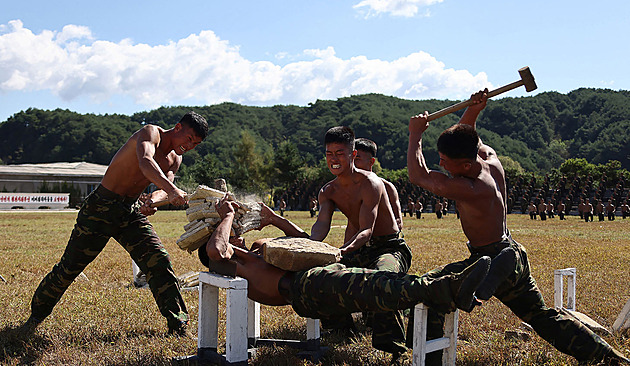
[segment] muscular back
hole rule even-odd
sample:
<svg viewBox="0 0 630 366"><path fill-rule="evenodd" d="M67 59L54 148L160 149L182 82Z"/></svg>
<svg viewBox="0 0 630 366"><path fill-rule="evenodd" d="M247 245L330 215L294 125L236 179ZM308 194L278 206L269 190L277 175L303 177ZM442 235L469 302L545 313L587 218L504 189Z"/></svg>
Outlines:
<svg viewBox="0 0 630 366"><path fill-rule="evenodd" d="M486 157L485 161L481 156L477 158L481 165L481 170L478 176L474 178L462 178L469 179L475 194L466 199L457 199L457 205L460 215L462 228L472 246L481 246L499 241L507 235L506 214L506 189L504 172L500 162L496 156Z"/></svg>
<svg viewBox="0 0 630 366"><path fill-rule="evenodd" d="M104 187L122 196L135 197L139 196L151 182L143 173L140 167L140 163L138 153L138 147L139 141L153 145L156 149L152 159L158 164L160 170L167 176L174 174L181 162L181 157L171 150L164 152L163 139L162 137L165 131L161 128L153 125L147 125L133 134L114 156L101 182Z"/></svg>

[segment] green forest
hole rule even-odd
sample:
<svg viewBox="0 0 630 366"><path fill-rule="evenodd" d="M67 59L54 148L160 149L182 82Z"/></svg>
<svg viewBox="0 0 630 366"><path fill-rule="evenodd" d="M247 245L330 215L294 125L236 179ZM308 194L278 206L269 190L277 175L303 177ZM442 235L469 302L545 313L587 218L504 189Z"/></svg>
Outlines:
<svg viewBox="0 0 630 366"><path fill-rule="evenodd" d="M292 106L253 107L230 103L207 106L188 106L166 107L130 115L108 114L104 115L82 114L60 109L52 110L29 109L15 114L0 124L0 163L7 164L84 161L107 165L116 151L134 131L146 124L154 124L167 128L171 127L190 109L206 117L210 126L210 135L195 149L185 155L179 178L190 182L204 183L220 176L235 184L258 191L271 187L284 187L299 178L318 179L325 177L323 135L328 128L338 125L350 126L357 136L372 139L379 145L378 161L384 172L401 172L406 168L407 128L409 116L425 111L433 112L458 102L453 100L408 100L376 94L366 94L331 100L319 100L304 107ZM478 120L480 137L516 170L541 174L560 168L568 159L579 159L590 164L604 165L612 161L621 168L630 170L630 91L582 88L568 93L546 92L531 97L505 98L490 101ZM438 158L434 141L442 130L456 122L463 111L432 122L425 136L424 149L427 162L437 168Z"/></svg>

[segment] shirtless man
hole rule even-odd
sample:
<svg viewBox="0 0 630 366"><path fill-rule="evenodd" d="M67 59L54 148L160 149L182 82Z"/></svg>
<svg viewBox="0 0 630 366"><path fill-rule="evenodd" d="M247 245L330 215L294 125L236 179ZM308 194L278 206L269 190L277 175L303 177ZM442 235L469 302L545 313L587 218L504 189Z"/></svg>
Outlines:
<svg viewBox="0 0 630 366"><path fill-rule="evenodd" d="M78 214L75 226L61 260L41 282L34 295L31 304L31 315L27 323L34 328L49 315L65 291L86 266L94 260L112 237L119 242L147 277L148 282L161 314L166 318L169 332L185 336L188 322L188 314L179 290L178 282L171 265L169 256L146 216L154 214L157 210L151 203L168 198L171 204L181 206L187 202L186 193L174 184L175 175L182 161L182 154L196 147L208 135L208 125L205 119L195 112L189 112L171 129L166 130L154 125L147 125L133 134L114 156L99 186L87 196ZM151 183L159 187L140 205L138 198Z"/></svg>
<svg viewBox="0 0 630 366"><path fill-rule="evenodd" d="M309 200L309 208L310 216L311 218L316 216L317 212L318 203L316 199L314 197L310 197Z"/></svg>
<svg viewBox="0 0 630 366"><path fill-rule="evenodd" d="M338 209L347 217L350 230L346 232L344 243L341 247L342 263L349 267L367 268L406 274L411 264L411 251L403 239L399 238L400 230L388 196L386 187L382 179L372 172L355 168L354 162L358 151L354 149L355 139L353 131L347 127L338 126L328 130L324 138L327 166L336 178L324 185L319 192L320 211L317 220L312 227L310 239L320 241L325 239L330 229L334 210ZM375 348L392 353L394 359L406 351L404 323L401 312L374 313L371 326L373 330L372 344ZM338 329L344 332L351 332L354 326L350 312L344 316L322 320L322 327Z"/></svg>
<svg viewBox="0 0 630 366"><path fill-rule="evenodd" d="M542 198L538 206L538 215L540 216L540 220L543 221L545 221L547 217L547 205L544 200Z"/></svg>
<svg viewBox="0 0 630 366"><path fill-rule="evenodd" d="M592 223L593 219L593 206L590 202L590 198L586 198L583 207L583 215L585 222L589 222L589 218Z"/></svg>
<svg viewBox="0 0 630 366"><path fill-rule="evenodd" d="M422 136L429 126L427 112L411 117L409 124L408 168L410 181L440 196L455 200L460 211L462 228L467 238L471 256L467 259L430 272L426 275L440 277L446 274L460 271L481 256L488 255L493 259L487 278L476 292L478 298L485 300L494 295L507 306L520 318L532 326L537 333L559 350L582 361L603 359L611 364L630 362L598 336L576 320L563 309L547 308L531 274L526 252L522 245L512 239L506 224L506 192L505 173L495 151L480 141L475 128L477 117L487 102L487 89L473 95L474 104L467 108L459 122L442 133L437 142L440 164L451 176L429 169L426 164L422 149ZM427 338L439 336L442 331L441 324L443 317L431 309ZM437 364L441 360L433 355L431 360L427 359L427 364Z"/></svg>
<svg viewBox="0 0 630 366"><path fill-rule="evenodd" d="M354 159L354 163L355 167L371 172L376 159L377 151L377 147L376 143L368 139L362 138L357 138L355 141L355 145L356 155ZM381 178L385 186L394 215L400 232L403 228L402 211L398 192L394 184L382 178ZM346 235L348 235L348 228L346 231ZM346 241L350 238L346 236Z"/></svg>
<svg viewBox="0 0 630 366"><path fill-rule="evenodd" d="M565 220L565 212L566 206L563 199L561 199L557 206L557 210L560 220Z"/></svg>
<svg viewBox="0 0 630 366"><path fill-rule="evenodd" d="M422 202L419 200L418 200L415 205L415 211L416 217L417 219L421 219L422 216L423 206Z"/></svg>
<svg viewBox="0 0 630 366"><path fill-rule="evenodd" d="M278 203L278 208L280 211L280 216L284 216L284 212L287 208L287 202L283 199L285 198L281 198L280 201L279 205Z"/></svg>
<svg viewBox="0 0 630 366"><path fill-rule="evenodd" d="M604 211L605 209L603 204L601 200L596 200L595 211L595 215L596 213L598 217L598 221L602 222L603 220L604 222Z"/></svg>
<svg viewBox="0 0 630 366"><path fill-rule="evenodd" d="M439 197L438 197L436 202L434 205L434 210L437 219L441 219L443 215L443 205Z"/></svg>
<svg viewBox="0 0 630 366"><path fill-rule="evenodd" d="M533 203L535 202L530 202L530 203L528 207L529 215L531 220L536 220L537 213L537 209L535 204Z"/></svg>
<svg viewBox="0 0 630 366"><path fill-rule="evenodd" d="M320 210L316 221L312 226L310 235L292 223L285 233L289 236L308 237L313 240L324 241L330 229L334 210L338 209L347 217L349 225L354 229L341 247L342 263L349 267L369 268L398 273L407 273L411 263L411 251L403 239L399 237L399 228L392 210L383 180L374 173L356 168L353 162L357 152L354 148L354 132L349 128L340 126L329 129L325 136L326 161L329 169L336 177L321 188L318 198ZM373 331L372 343L375 348L392 353L394 359L406 351L403 315L397 311L376 313L371 324ZM352 333L355 327L350 312L341 316L337 313L334 319L322 318L321 326L347 333ZM223 247L210 259L230 258L229 248Z"/></svg>
<svg viewBox="0 0 630 366"><path fill-rule="evenodd" d="M473 294L487 273L490 261L488 257L483 257L471 266L456 274L450 274L440 278L428 278L387 271L379 271L361 268L348 268L339 263L297 272L286 271L265 262L262 257L242 247L240 238L229 238L237 205L226 196L217 206L221 221L206 244L199 249L199 258L205 266L209 267L209 259L220 259L219 248L227 248L228 257L223 258L235 262L237 275L248 280L248 297L262 304L274 306L291 305L300 316L318 319L362 311L391 312L412 307L421 302L445 312L449 312L459 308L469 308L474 300ZM269 224L279 227L288 237L301 232L299 228L267 207L263 206L261 229Z"/></svg>
<svg viewBox="0 0 630 366"><path fill-rule="evenodd" d="M609 198L608 204L607 202L606 210L609 222L610 221L614 221L615 219L615 212L616 208L613 203L611 198L610 200Z"/></svg>
<svg viewBox="0 0 630 366"><path fill-rule="evenodd" d="M581 197L580 202L578 205L578 212L580 219L584 219L584 211L585 207L584 198L583 200Z"/></svg>
<svg viewBox="0 0 630 366"><path fill-rule="evenodd" d="M628 201L624 201L624 203L620 206L622 215L622 219L625 219L626 217L630 216L630 207L627 202Z"/></svg>

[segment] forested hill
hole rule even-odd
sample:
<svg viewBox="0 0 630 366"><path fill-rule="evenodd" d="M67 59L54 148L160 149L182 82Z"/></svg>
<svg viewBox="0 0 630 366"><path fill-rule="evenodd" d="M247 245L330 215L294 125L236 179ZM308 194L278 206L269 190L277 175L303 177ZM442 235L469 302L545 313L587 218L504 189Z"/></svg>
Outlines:
<svg viewBox="0 0 630 366"><path fill-rule="evenodd" d="M425 111L433 112L457 102L445 100L411 101L372 93L333 100L320 100L305 107L291 106L252 107L229 103L200 107L172 107L137 113L131 116L80 114L65 110L52 111L33 109L20 112L0 124L0 160L5 164L69 161L84 161L107 164L116 151L132 133L147 122L167 128L173 126L186 111L194 110L206 117L210 123L211 134L197 149L185 155L184 165L189 165L203 157L220 169L233 168L237 146L246 138L254 142L257 155L277 157L278 151L299 151L303 164L315 167L324 155L323 136L327 129L336 125L347 125L353 128L357 136L373 139L379 146L378 160L384 169L398 169L406 167L407 127L409 116ZM558 166L567 158L586 158L590 163L603 164L610 160L619 160L625 169L630 169L630 91L616 91L601 89L579 89L566 94L548 92L529 97L491 100L477 122L481 138L501 155L509 156L527 170L542 172ZM430 165L437 164L435 140L441 131L458 120L458 115L450 115L435 121L425 135L425 155Z"/></svg>

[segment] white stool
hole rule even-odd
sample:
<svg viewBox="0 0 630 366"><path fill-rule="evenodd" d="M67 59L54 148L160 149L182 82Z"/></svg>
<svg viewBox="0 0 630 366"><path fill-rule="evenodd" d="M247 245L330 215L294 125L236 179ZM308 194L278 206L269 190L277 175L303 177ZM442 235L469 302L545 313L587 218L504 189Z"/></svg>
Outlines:
<svg viewBox="0 0 630 366"><path fill-rule="evenodd" d="M563 308L574 311L576 307L576 268L566 268L564 269L558 269L554 271L554 306L558 309ZM565 308L563 296L564 286L563 279L565 275L567 278L567 302Z"/></svg>
<svg viewBox="0 0 630 366"><path fill-rule="evenodd" d="M446 314L444 326L444 337L426 341L427 331L427 323L428 307L421 303L414 307L413 358L413 366L425 366L426 354L440 350L444 350L442 358L442 366L454 366L456 358L456 351L458 328L458 324L459 310Z"/></svg>
<svg viewBox="0 0 630 366"><path fill-rule="evenodd" d="M630 300L628 300L621 312L615 321L613 325L613 331L617 332L630 328Z"/></svg>
<svg viewBox="0 0 630 366"><path fill-rule="evenodd" d="M267 339L260 338L260 304L247 298L247 280L240 277L230 277L208 272L200 272L199 279L200 286L199 291L198 350L197 356L199 360L206 360L217 363L232 365L247 365L249 345L256 347L262 345L287 345L305 350L307 356L316 357L321 353L320 343L319 320L307 319L307 341ZM226 304L226 347L225 357L217 354L218 342L219 288L225 288L227 293Z"/></svg>

